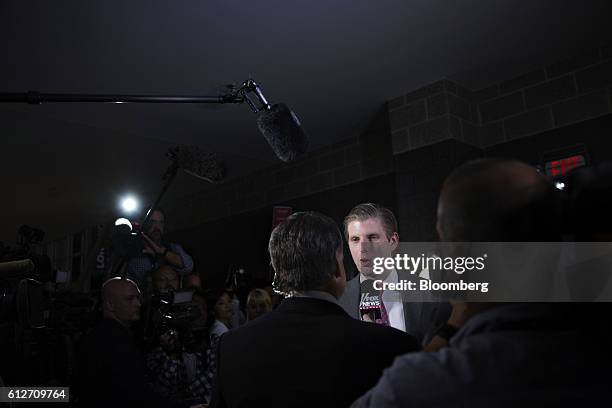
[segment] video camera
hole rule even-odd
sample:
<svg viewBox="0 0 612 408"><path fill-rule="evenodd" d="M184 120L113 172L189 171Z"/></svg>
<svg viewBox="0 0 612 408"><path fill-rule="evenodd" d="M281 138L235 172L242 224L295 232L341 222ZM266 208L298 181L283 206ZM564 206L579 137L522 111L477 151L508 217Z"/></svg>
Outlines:
<svg viewBox="0 0 612 408"><path fill-rule="evenodd" d="M111 236L110 245L111 252L118 258L136 255L141 253L144 248L144 244L140 235L142 230L140 224L136 221L131 221L125 218L120 218L115 221Z"/></svg>
<svg viewBox="0 0 612 408"><path fill-rule="evenodd" d="M175 338L173 352L184 351L193 352L199 350L203 345L206 340L206 320L201 311L199 306L193 301L194 292L190 290L180 290L176 291L164 291L153 295L152 305L160 305L153 317L153 334L157 338L165 333Z"/></svg>
<svg viewBox="0 0 612 408"><path fill-rule="evenodd" d="M56 285L68 282L69 273L53 269L49 257L34 250L44 237L44 231L24 225L18 229L20 238L15 249L0 243L0 343L4 342L0 356L0 360L6 363L5 379L30 383L44 384L54 378L67 381L74 371L74 366L71 358L74 341L80 333L93 326L95 319L93 308L95 301L85 294L67 291ZM59 367L56 371L50 370L54 363Z"/></svg>
<svg viewBox="0 0 612 408"><path fill-rule="evenodd" d="M0 242L0 322L12 320L20 321L26 327L34 327L41 326L43 321L43 306L45 302L42 285L47 282L54 282L58 279L62 280L65 276L52 269L49 256L38 254L32 251L32 246L41 243L45 234L42 230L25 225L18 228L19 241L14 249Z"/></svg>

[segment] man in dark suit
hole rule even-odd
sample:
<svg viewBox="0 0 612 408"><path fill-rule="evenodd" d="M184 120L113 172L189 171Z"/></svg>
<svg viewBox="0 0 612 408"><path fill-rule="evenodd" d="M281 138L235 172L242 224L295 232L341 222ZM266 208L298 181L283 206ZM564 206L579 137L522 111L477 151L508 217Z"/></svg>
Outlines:
<svg viewBox="0 0 612 408"><path fill-rule="evenodd" d="M397 355L417 350L418 344L414 338L390 327L362 322L351 318L337 303L346 285L341 234L333 220L321 214L306 212L293 214L273 231L269 243L269 250L275 274L275 290L289 296L275 310L222 337L219 348L217 382L211 403L211 407L346 407L358 396L375 383L384 370Z"/></svg>
<svg viewBox="0 0 612 408"><path fill-rule="evenodd" d="M357 319L363 319L360 313L360 303L362 295L362 286L369 280L380 280L390 283L396 283L402 279L411 277L409 272L386 269L381 275L373 272L373 263L375 258L389 258L397 248L399 241L397 221L393 213L388 209L378 204L370 203L363 203L354 207L345 218L344 223L345 235L354 262L359 272L357 276L348 281L346 290L339 300L340 305L353 317ZM381 292L380 296L383 302L388 319L387 323L391 326L416 337L420 343L428 343L437 327L446 321L450 313L450 307L447 303L433 302L399 302L392 292L388 293ZM401 274L406 272L408 277Z"/></svg>
<svg viewBox="0 0 612 408"><path fill-rule="evenodd" d="M157 396L146 383L144 361L137 346L131 327L140 317L140 292L135 282L124 278L116 277L108 280L103 284L101 296L103 312L103 320L81 341L79 353L79 369L80 405L88 407L112 407L133 406L164 407L183 406L182 404Z"/></svg>

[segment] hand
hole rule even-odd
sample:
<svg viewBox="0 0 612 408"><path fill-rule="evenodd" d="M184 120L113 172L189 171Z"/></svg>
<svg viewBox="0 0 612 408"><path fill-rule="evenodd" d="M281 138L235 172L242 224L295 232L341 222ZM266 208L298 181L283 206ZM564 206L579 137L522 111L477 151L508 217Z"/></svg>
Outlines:
<svg viewBox="0 0 612 408"><path fill-rule="evenodd" d="M160 345L164 350L168 352L172 352L176 350L178 345L178 340L176 334L177 333L172 330L169 331L161 335L159 341L160 341Z"/></svg>
<svg viewBox="0 0 612 408"><path fill-rule="evenodd" d="M157 244L149 237L143 232L141 232L141 235L145 243L145 246L143 250L143 253L149 254L155 256L164 254L166 250L166 248L161 246Z"/></svg>
<svg viewBox="0 0 612 408"><path fill-rule="evenodd" d="M469 316L466 303L464 301L456 300L450 300L450 305L451 303L452 309L451 314L447 323L457 328L462 327L464 323L468 320Z"/></svg>
<svg viewBox="0 0 612 408"><path fill-rule="evenodd" d="M374 322L370 317L369 314L363 314L362 317L362 321L369 322L375 323Z"/></svg>

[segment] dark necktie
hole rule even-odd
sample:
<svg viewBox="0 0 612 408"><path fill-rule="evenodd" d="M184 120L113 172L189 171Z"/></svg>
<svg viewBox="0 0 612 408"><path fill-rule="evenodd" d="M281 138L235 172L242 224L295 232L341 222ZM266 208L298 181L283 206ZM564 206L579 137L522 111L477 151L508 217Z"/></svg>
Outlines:
<svg viewBox="0 0 612 408"><path fill-rule="evenodd" d="M376 323L383 324L388 326L391 324L390 323L387 311L383 301L383 294L382 290L379 294L380 304L379 306L381 314L381 321Z"/></svg>

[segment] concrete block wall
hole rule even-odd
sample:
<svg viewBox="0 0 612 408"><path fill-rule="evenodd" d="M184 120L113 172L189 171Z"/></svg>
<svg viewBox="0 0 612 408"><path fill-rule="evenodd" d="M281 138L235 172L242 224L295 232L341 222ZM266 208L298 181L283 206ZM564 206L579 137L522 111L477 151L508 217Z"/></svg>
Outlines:
<svg viewBox="0 0 612 408"><path fill-rule="evenodd" d="M395 158L397 203L397 215L400 232L400 240L405 241L428 241L435 240L437 236L435 227L438 196L443 182L450 172L461 164L483 156L483 150L459 140L449 139L436 144L398 154Z"/></svg>
<svg viewBox="0 0 612 408"><path fill-rule="evenodd" d="M442 80L388 101L394 155L449 139L456 139L478 147L484 148L612 113L612 46L590 49L572 57L500 82L479 90L470 90L449 80Z"/></svg>
<svg viewBox="0 0 612 408"><path fill-rule="evenodd" d="M432 227L439 184L453 168L470 159L484 155L483 149L611 113L612 65L612 47L608 46L584 52L580 55L540 68L478 90L471 90L445 78L390 100L377 114L363 133L309 153L303 160L288 164L280 163L186 198L168 210L176 230L273 205L281 205L290 200L349 185L385 174L396 174L397 208L406 213L403 237L414 239L429 239L436 234ZM415 228L414 219L419 219Z"/></svg>
<svg viewBox="0 0 612 408"><path fill-rule="evenodd" d="M443 181L454 168L467 161L480 157L484 154L480 146L478 119L478 106L471 91L447 79L442 79L388 102L393 153L395 157L395 167L397 202L397 216L399 225L400 241L429 241L437 239L436 228L436 213L438 196Z"/></svg>
<svg viewBox="0 0 612 408"><path fill-rule="evenodd" d="M388 104L393 153L397 154L416 149L450 139L454 139L473 144L478 142L476 137L477 107L471 100L471 95L468 90L449 80L444 79L431 84L392 100Z"/></svg>
<svg viewBox="0 0 612 408"><path fill-rule="evenodd" d="M612 105L610 100L612 83L612 60L608 46L589 50L578 55L504 81L474 93L473 100L478 106L478 122L480 133L480 146L486 147L528 136L608 114L612 112Z"/></svg>
<svg viewBox="0 0 612 408"><path fill-rule="evenodd" d="M464 162L483 156L492 147L612 113L612 46L585 51L578 55L523 74L478 90L470 90L450 80L443 79L388 101L392 145L395 161L397 204L401 239L411 241L436 239L435 220L438 194L443 181L452 170Z"/></svg>

